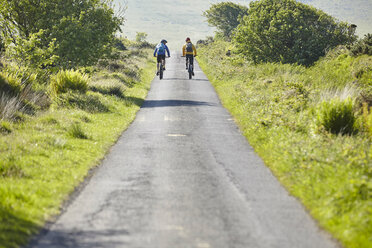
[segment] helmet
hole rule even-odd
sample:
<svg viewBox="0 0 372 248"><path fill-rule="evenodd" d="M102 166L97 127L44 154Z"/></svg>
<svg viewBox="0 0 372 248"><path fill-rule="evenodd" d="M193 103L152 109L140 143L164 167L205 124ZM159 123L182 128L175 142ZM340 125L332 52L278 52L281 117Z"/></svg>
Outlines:
<svg viewBox="0 0 372 248"><path fill-rule="evenodd" d="M167 43L167 40L163 39L162 38L161 43Z"/></svg>
<svg viewBox="0 0 372 248"><path fill-rule="evenodd" d="M186 42L191 40L190 39L188 36L186 39Z"/></svg>

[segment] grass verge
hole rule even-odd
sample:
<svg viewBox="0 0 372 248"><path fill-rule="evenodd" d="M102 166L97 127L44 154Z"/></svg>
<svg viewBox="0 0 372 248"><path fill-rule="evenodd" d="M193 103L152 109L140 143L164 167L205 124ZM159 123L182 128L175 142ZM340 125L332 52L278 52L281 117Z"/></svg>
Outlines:
<svg viewBox="0 0 372 248"><path fill-rule="evenodd" d="M351 57L343 52L336 51L309 68L294 65L272 64L251 65L237 56L224 56L230 44L218 41L200 49L198 61L217 91L224 106L231 112L247 139L267 165L290 193L299 198L320 225L331 233L346 247L355 248L372 247L372 154L371 137L365 128L367 122L363 123L361 111L362 102L368 105L372 90L372 85L369 76L372 70L372 60L370 56ZM356 131L346 135L334 134L318 123L317 118L325 101L331 101L335 98L353 102Z"/></svg>
<svg viewBox="0 0 372 248"><path fill-rule="evenodd" d="M84 179L90 169L97 166L108 150L133 120L149 89L153 77L154 63L153 59L144 55L140 56L132 55L127 61L133 69L129 71L134 75L128 75L124 72L113 72L102 70L92 84L105 85L106 80L110 86L114 77L120 76L126 79L120 88L120 95L96 91L90 91L86 94L78 93L66 93L53 103L50 109L39 113L34 116L26 116L23 122L2 122L3 129L11 132L1 132L0 139L0 247L11 248L26 244L31 235L37 233L47 220L59 213L61 204L67 200L69 195ZM151 55L151 50L144 51Z"/></svg>

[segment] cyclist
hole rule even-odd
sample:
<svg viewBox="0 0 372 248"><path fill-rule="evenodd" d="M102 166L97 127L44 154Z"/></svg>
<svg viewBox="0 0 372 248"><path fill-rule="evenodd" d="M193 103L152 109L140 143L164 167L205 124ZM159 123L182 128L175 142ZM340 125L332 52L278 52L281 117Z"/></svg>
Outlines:
<svg viewBox="0 0 372 248"><path fill-rule="evenodd" d="M164 38L156 47L154 53L154 57L157 57L157 71L156 75L159 75L159 66L162 61L163 61L163 70L165 70L165 60L166 53L167 51L168 57L170 57L170 53L168 48L166 44L167 42Z"/></svg>
<svg viewBox="0 0 372 248"><path fill-rule="evenodd" d="M183 47L182 50L183 56L186 56L186 70L188 70L188 64L189 62L192 66L193 65L193 61L195 56L197 56L197 52L195 47L191 42L190 38L188 36L186 39L186 43ZM194 75L194 71L192 71L192 75ZM192 67L193 69L195 68L193 67Z"/></svg>

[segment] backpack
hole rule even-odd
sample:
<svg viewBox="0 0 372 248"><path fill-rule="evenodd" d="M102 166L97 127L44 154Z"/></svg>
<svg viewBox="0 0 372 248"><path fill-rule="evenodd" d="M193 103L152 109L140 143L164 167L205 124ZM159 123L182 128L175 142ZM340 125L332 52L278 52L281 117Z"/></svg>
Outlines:
<svg viewBox="0 0 372 248"><path fill-rule="evenodd" d="M157 48L158 50L158 54L162 54L165 53L165 45L163 43L159 43L161 44L158 44Z"/></svg>
<svg viewBox="0 0 372 248"><path fill-rule="evenodd" d="M188 42L186 45L186 51L189 52L193 52L193 47L191 46L193 46L191 42Z"/></svg>

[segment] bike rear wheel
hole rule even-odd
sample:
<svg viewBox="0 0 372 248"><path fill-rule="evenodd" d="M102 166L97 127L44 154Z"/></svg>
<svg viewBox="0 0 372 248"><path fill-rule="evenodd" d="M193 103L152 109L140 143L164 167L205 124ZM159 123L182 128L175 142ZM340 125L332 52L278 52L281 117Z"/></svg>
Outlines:
<svg viewBox="0 0 372 248"><path fill-rule="evenodd" d="M159 76L160 81L162 79L163 79L164 64L162 62L160 65Z"/></svg>
<svg viewBox="0 0 372 248"><path fill-rule="evenodd" d="M193 67L191 63L189 66L188 72L189 74L189 79L193 79L192 78Z"/></svg>

